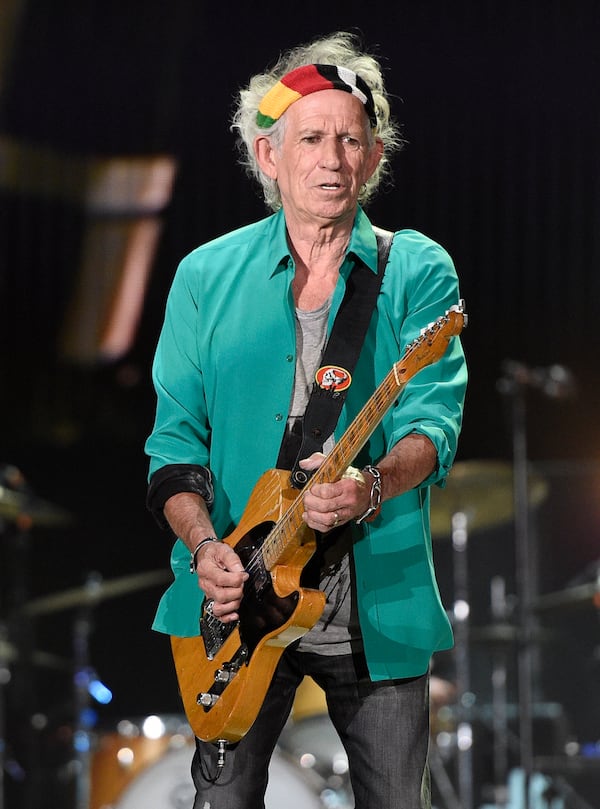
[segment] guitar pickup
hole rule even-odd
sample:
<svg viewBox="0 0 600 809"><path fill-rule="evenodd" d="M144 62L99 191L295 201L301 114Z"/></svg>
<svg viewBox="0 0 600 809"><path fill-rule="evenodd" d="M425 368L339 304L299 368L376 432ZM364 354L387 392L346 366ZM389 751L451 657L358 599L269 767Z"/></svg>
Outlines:
<svg viewBox="0 0 600 809"><path fill-rule="evenodd" d="M238 622L224 623L214 616L212 610L213 600L206 600L203 606L200 621L200 630L204 646L207 659L212 660L221 648L227 638L235 628Z"/></svg>

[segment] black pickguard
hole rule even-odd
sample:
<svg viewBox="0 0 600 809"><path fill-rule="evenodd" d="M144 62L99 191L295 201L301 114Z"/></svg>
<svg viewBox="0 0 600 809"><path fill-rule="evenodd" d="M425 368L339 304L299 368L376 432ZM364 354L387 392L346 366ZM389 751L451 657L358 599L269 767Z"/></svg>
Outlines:
<svg viewBox="0 0 600 809"><path fill-rule="evenodd" d="M270 572L264 566L259 549L273 527L274 522L265 522L254 526L234 547L250 576L244 587L244 596L240 606L238 627L242 642L248 647L249 657L264 636L273 632L286 623L295 610L299 597L299 592L295 591L285 597L280 597L275 593Z"/></svg>

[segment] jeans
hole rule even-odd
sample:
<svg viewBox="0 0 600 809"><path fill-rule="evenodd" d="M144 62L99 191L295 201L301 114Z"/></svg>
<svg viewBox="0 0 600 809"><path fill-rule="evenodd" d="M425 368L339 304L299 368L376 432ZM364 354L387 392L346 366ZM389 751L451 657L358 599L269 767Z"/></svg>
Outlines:
<svg viewBox="0 0 600 809"><path fill-rule="evenodd" d="M225 765L217 782L213 784L206 779L216 772L217 749L215 745L196 740L196 751L192 764L192 775L197 793L193 809L263 809L270 759L291 710L296 690L304 675L309 674L325 691L329 714L347 754L356 809L428 809L431 805L427 756L429 737L429 674L405 680L370 681L363 656L350 655L334 657L296 651L290 646L283 654L257 719L241 741L227 749Z"/></svg>

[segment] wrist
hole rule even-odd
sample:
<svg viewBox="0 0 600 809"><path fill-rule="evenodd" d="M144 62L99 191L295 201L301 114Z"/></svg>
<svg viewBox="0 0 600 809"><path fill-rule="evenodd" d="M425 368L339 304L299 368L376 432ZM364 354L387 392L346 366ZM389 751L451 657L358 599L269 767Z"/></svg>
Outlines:
<svg viewBox="0 0 600 809"><path fill-rule="evenodd" d="M207 536L198 543L190 554L190 574L196 573L198 561L198 556L199 552L203 547L209 543L216 542L220 541L216 537L212 536Z"/></svg>
<svg viewBox="0 0 600 809"><path fill-rule="evenodd" d="M362 471L368 473L372 479L370 490L369 505L365 512L354 521L359 525L365 521L370 522L376 518L380 511L382 499L382 482L380 470L376 466L366 465Z"/></svg>

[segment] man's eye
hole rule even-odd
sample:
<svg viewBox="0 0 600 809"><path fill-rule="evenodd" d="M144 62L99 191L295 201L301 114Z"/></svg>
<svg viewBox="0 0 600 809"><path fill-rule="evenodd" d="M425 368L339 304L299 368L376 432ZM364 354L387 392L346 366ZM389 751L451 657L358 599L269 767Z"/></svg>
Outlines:
<svg viewBox="0 0 600 809"><path fill-rule="evenodd" d="M342 138L342 141L345 147L352 150L358 150L360 147L360 142L358 139L348 135L347 135Z"/></svg>

